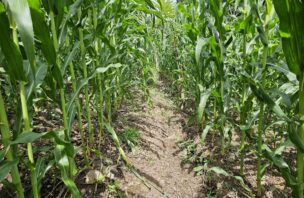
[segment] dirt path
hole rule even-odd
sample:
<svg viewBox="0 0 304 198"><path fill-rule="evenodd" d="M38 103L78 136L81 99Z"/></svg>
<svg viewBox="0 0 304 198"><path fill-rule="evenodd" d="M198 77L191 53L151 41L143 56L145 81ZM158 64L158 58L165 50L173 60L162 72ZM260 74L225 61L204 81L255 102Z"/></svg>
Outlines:
<svg viewBox="0 0 304 198"><path fill-rule="evenodd" d="M201 186L201 182L200 177L195 177L193 173L188 170L181 167L181 154L178 150L176 143L177 141L182 139L184 135L182 128L183 116L179 113L174 105L159 88L151 88L151 100L153 104L149 106L145 104L140 105L139 109L125 115L124 116L130 126L139 130L141 134L141 145L135 152L127 154L131 162L142 176L159 189L151 188L150 189L139 179L134 174L127 171L124 172L124 178L122 182L123 189L128 197L155 198L161 197L180 198L193 198L204 197L199 193ZM165 195L160 192L161 190Z"/></svg>

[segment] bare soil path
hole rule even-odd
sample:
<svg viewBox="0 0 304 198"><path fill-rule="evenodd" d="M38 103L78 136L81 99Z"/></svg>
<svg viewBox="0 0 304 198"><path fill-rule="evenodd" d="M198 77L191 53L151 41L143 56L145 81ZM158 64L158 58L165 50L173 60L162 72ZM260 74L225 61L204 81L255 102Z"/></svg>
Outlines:
<svg viewBox="0 0 304 198"><path fill-rule="evenodd" d="M124 177L122 181L123 190L128 197L153 198L165 197L176 198L195 198L204 197L200 192L202 186L201 178L194 176L193 172L181 166L181 154L176 144L177 141L183 139L184 135L181 123L185 122L185 118L178 111L171 100L160 90L161 85L156 88L150 89L151 99L152 105L144 104L140 104L137 110L127 113L122 116L130 126L139 130L141 134L141 145L136 151L128 154L129 159L141 175L151 184L156 187L147 187L140 179L130 172L124 171Z"/></svg>

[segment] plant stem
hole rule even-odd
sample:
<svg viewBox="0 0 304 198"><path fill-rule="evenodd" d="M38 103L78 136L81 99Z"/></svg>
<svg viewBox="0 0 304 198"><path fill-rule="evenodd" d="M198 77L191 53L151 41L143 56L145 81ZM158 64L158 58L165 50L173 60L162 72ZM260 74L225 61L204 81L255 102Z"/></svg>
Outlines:
<svg viewBox="0 0 304 198"><path fill-rule="evenodd" d="M30 163L31 181L32 189L34 198L38 198L39 196L38 185L37 181L35 163L33 153L32 145L33 144L29 143L27 145L27 152ZM20 94L22 111L22 116L24 124L24 132L29 132L31 131L28 113L27 102L25 91L25 82L21 81L19 83ZM17 47L18 46L19 47L17 31L17 28L15 23L12 19L11 23L13 36L13 40ZM22 190L24 189L20 189L18 190Z"/></svg>
<svg viewBox="0 0 304 198"><path fill-rule="evenodd" d="M99 144L102 142L104 134L103 127L104 129L103 118L103 102L104 104L103 95L102 82L102 78L101 74L98 73L97 76L97 80L99 96L99 108L97 108L97 111L99 119L98 118L99 126ZM93 7L92 18L93 16L93 27L95 31L97 27L97 8L95 7ZM100 54L99 49L99 43L100 41L98 37L96 37L95 40L95 49L97 56ZM97 60L96 63L97 65Z"/></svg>
<svg viewBox="0 0 304 198"><path fill-rule="evenodd" d="M240 174L243 175L244 175L244 166L245 150L246 135L246 131L242 129L241 130L241 135L240 152ZM242 98L242 107L240 116L240 124L243 125L246 123L246 112L244 111L247 111L244 106L245 106L245 91L243 91ZM245 89L245 86L243 86L243 89Z"/></svg>
<svg viewBox="0 0 304 198"><path fill-rule="evenodd" d="M298 196L299 198L303 198L303 194L304 172L304 153L300 150L302 149L297 149L297 174L298 192ZM299 101L299 117L302 117L304 114L304 76L302 75L300 76ZM304 123L302 120L300 126L298 133L302 142L304 142Z"/></svg>
<svg viewBox="0 0 304 198"><path fill-rule="evenodd" d="M33 196L34 198L38 198L39 196L38 185L37 180L35 163L33 153L32 145L33 144L29 143L27 145L27 151L30 163L31 179L32 188L33 192ZM29 132L31 131L28 113L26 96L25 91L25 82L21 81L20 82L19 84L20 88L20 95L21 99L22 113L24 124L24 132Z"/></svg>
<svg viewBox="0 0 304 198"><path fill-rule="evenodd" d="M2 138L2 142L5 148L6 148L9 146L11 135L9 128L9 124L7 119L7 115L5 109L4 101L2 96L1 89L0 91L0 129ZM18 198L24 198L24 190L22 185L18 168L17 164L12 167L11 172L12 178L12 182L16 188ZM13 161L16 159L15 158L11 149L10 147L9 149L6 156L8 161Z"/></svg>
<svg viewBox="0 0 304 198"><path fill-rule="evenodd" d="M225 120L224 103L224 81L225 80L221 79L220 84L221 103L221 118L220 116L221 122L220 130L221 134L221 155L223 156L225 153L225 134L224 130L225 124ZM222 77L223 79L223 76Z"/></svg>
<svg viewBox="0 0 304 198"><path fill-rule="evenodd" d="M59 91L60 91L61 107L62 112L63 116L64 131L65 135L65 140L70 142L70 131L68 128L68 124L67 120L68 120L67 116L66 107L64 87L61 87ZM58 65L59 67L58 48L58 42L57 38L56 27L55 23L54 14L52 10L50 11L51 25L51 30L53 38L53 43L56 53L56 62ZM76 171L75 171L76 169L74 165L74 161L70 156L69 159L69 167L70 177L72 178L74 175Z"/></svg>
<svg viewBox="0 0 304 198"><path fill-rule="evenodd" d="M88 129L89 139L89 145L93 146L94 144L94 138L93 129L91 125L91 112L89 100L89 96L88 91L89 91L88 87L88 83L84 88L86 112L87 114ZM88 76L87 72L87 68L85 58L85 49L83 33L83 29L81 27L78 29L79 33L80 49L81 57L81 61L83 73L83 77L85 80ZM78 9L78 16L80 20L81 14L81 9Z"/></svg>
<svg viewBox="0 0 304 198"><path fill-rule="evenodd" d="M264 123L264 105L261 101L260 106L259 118L258 127L258 144L257 169L257 196L260 197L261 197L262 193L262 187L261 183L262 177L262 166L261 161L262 155L262 146L263 142L262 139Z"/></svg>
<svg viewBox="0 0 304 198"><path fill-rule="evenodd" d="M82 112L79 100L78 98L75 98L75 101L77 109L78 122L80 135L81 135L82 143L83 144L85 145L86 144L85 142L85 138L83 129L82 118ZM72 88L74 92L76 91L77 87L76 83L76 79L75 74L74 67L73 63L70 63L69 67L71 75L72 84Z"/></svg>
<svg viewBox="0 0 304 198"><path fill-rule="evenodd" d="M260 110L259 114L258 131L258 144L257 163L257 196L260 197L262 196L262 187L261 182L263 174L262 171L262 165L261 161L262 155L262 150L263 138L262 136L264 132L264 104L261 100L260 102ZM263 55L262 60L262 75L261 84L263 88L265 85L265 71L267 62L268 50L268 46L264 45ZM268 38L268 25L265 25L265 35L266 41Z"/></svg>
<svg viewBox="0 0 304 198"><path fill-rule="evenodd" d="M66 110L65 95L64 90L63 88L60 88L60 95L61 105L63 117L63 122L65 134L65 137L66 141L70 141L70 133L68 131L67 113Z"/></svg>
<svg viewBox="0 0 304 198"><path fill-rule="evenodd" d="M246 132L245 130L241 130L241 134L240 153L240 174L243 175L244 175L244 168L245 148L246 136ZM240 116L241 116L240 120L240 124L243 125L246 123L246 114L248 114L244 111L247 111L245 107L246 85L243 85L242 102L242 107ZM243 38L243 56L242 54L243 60L243 68L247 67L246 66L246 53L247 55L246 46L246 29L244 29ZM247 14L247 0L244 0L244 4L243 13L244 19L242 20L246 20Z"/></svg>

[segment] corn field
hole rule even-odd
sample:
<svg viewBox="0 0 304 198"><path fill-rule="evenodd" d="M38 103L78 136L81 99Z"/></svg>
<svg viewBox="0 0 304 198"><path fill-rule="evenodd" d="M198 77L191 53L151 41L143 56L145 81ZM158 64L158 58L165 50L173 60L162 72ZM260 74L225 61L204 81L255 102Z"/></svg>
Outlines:
<svg viewBox="0 0 304 198"><path fill-rule="evenodd" d="M130 158L135 148L142 150L145 145L137 129L128 128L122 132L119 123L123 113L128 105L135 106L139 99L150 108L156 105L151 94L152 88L165 93L174 103L179 112L186 115L185 127L191 127L190 135L175 141L177 147L186 152L180 162L192 165L191 176L212 182L217 177L230 179L221 179L238 193L234 197L304 197L304 33L304 2L298 0L121 0L0 0L0 197L138 197L125 194L123 186L116 183L122 173L110 177L102 175L97 176L96 181L85 185L99 191L98 195L82 193L83 185L79 181L88 171L96 169L96 160L105 169L115 166L122 172L127 171L135 175L147 186L150 181ZM182 196L187 197L224 197L213 190L208 190L204 181L197 196ZM280 188L269 189L268 178L281 181ZM147 197L174 197L158 187L150 185L162 194ZM230 155L235 156L233 170L226 163ZM254 182L248 181L248 175L253 175ZM124 129L131 121L123 121ZM108 156L111 151L115 157Z"/></svg>

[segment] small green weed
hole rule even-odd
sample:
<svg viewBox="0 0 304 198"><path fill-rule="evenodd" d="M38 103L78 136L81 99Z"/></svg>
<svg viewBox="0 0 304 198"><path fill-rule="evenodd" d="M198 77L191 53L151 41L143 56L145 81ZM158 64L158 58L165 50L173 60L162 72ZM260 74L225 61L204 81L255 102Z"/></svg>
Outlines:
<svg viewBox="0 0 304 198"><path fill-rule="evenodd" d="M108 186L109 194L109 198L122 198L123 196L122 192L119 190L121 185L118 181L115 181Z"/></svg>
<svg viewBox="0 0 304 198"><path fill-rule="evenodd" d="M129 149L133 152L135 148L139 145L140 135L139 131L137 129L131 128L126 128L119 136L119 137L123 144L127 145L128 149Z"/></svg>

